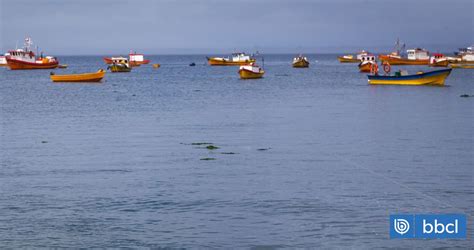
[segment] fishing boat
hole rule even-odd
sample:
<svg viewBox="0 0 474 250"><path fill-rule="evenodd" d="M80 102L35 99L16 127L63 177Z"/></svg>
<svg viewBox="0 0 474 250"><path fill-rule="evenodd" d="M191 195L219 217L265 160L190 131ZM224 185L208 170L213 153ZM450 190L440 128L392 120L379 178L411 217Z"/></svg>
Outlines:
<svg viewBox="0 0 474 250"><path fill-rule="evenodd" d="M474 69L474 64L457 63L456 63L452 63L451 65L450 63L451 68L455 68L468 69Z"/></svg>
<svg viewBox="0 0 474 250"><path fill-rule="evenodd" d="M339 56L338 59L340 63L360 63L362 58L363 57L369 54L370 53L364 50L363 50L357 54L355 58L353 55L349 55Z"/></svg>
<svg viewBox="0 0 474 250"><path fill-rule="evenodd" d="M429 65L430 60L429 53L427 50L419 48L414 48L416 49L411 49L407 50L407 56L406 58L401 56L401 55L393 53L388 55L379 55L379 59L383 62L389 63L392 65Z"/></svg>
<svg viewBox="0 0 474 250"><path fill-rule="evenodd" d="M52 71L50 77L53 82L98 82L102 80L105 75L105 70L101 69L96 72L90 73L74 74L55 75Z"/></svg>
<svg viewBox="0 0 474 250"><path fill-rule="evenodd" d="M352 55L345 55L343 56L339 56L338 59L340 63L356 63L361 61L359 60Z"/></svg>
<svg viewBox="0 0 474 250"><path fill-rule="evenodd" d="M369 73L371 71L372 65L377 64L375 56L372 54L367 54L366 56L362 56L361 61L358 66L360 71L361 72L365 73Z"/></svg>
<svg viewBox="0 0 474 250"><path fill-rule="evenodd" d="M132 68L130 67L128 59L123 57L116 57L118 58L114 58L112 64L107 68L111 70L111 72L117 73L118 72L130 72Z"/></svg>
<svg viewBox="0 0 474 250"><path fill-rule="evenodd" d="M207 57L208 63L209 65L214 66L232 66L247 65L254 62L256 60L249 55L244 54L246 53L234 53L233 52L232 57Z"/></svg>
<svg viewBox="0 0 474 250"><path fill-rule="evenodd" d="M308 68L309 66L309 62L307 58L300 54L299 56L294 58L292 64L293 67L296 68Z"/></svg>
<svg viewBox="0 0 474 250"><path fill-rule="evenodd" d="M262 78L265 72L263 69L253 63L251 63L253 64L240 66L239 73L241 79L253 79Z"/></svg>
<svg viewBox="0 0 474 250"><path fill-rule="evenodd" d="M38 58L34 52L30 50L31 45L33 44L31 38L27 37L25 40L24 47L23 49L18 49L9 51L5 57L7 62L8 67L12 70L19 70L42 69L52 69L58 67L59 61L55 57L49 56L44 56L41 54Z"/></svg>
<svg viewBox="0 0 474 250"><path fill-rule="evenodd" d="M451 73L452 69L444 69L424 73L423 72L419 72L413 75L409 75L401 71L395 73L395 75L378 75L376 74L372 75L368 75L368 80L369 84L376 85L444 85L445 80L450 73Z"/></svg>
<svg viewBox="0 0 474 250"><path fill-rule="evenodd" d="M447 67L449 64L448 58L443 55L444 54L438 53L433 53L430 58L430 62L429 66L434 67Z"/></svg>
<svg viewBox="0 0 474 250"><path fill-rule="evenodd" d="M144 55L142 54L138 54L135 52L129 54L129 58L130 66L135 67L135 66L139 66L145 64L147 64L151 61L149 60L144 59Z"/></svg>

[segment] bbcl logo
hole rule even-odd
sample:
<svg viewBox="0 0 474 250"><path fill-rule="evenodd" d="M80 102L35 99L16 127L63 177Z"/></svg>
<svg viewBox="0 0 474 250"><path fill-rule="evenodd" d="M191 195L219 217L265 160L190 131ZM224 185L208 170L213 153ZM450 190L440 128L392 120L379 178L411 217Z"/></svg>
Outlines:
<svg viewBox="0 0 474 250"><path fill-rule="evenodd" d="M467 223L466 216L461 214L417 214L415 215L404 214L400 215L390 215L390 236L392 239L399 238L420 238L424 239L435 238L466 238L466 233Z"/></svg>
<svg viewBox="0 0 474 250"><path fill-rule="evenodd" d="M408 221L404 219L394 219L394 229L398 234L403 235L407 233L410 229L410 225Z"/></svg>

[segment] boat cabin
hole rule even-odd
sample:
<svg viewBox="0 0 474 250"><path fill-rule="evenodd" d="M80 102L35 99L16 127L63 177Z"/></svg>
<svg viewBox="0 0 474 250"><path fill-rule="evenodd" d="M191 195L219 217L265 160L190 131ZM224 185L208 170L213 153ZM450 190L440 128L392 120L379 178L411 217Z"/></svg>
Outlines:
<svg viewBox="0 0 474 250"><path fill-rule="evenodd" d="M433 53L430 58L430 63L433 63L444 60L448 60L447 59L444 54L438 53Z"/></svg>
<svg viewBox="0 0 474 250"><path fill-rule="evenodd" d="M359 60L362 60L362 57L364 57L370 54L368 53L370 52L368 52L364 50L360 51L357 55L357 59Z"/></svg>
<svg viewBox="0 0 474 250"><path fill-rule="evenodd" d="M368 55L361 56L360 60L363 62L368 61L370 61L375 62L376 58L375 60L375 55L371 54L366 54Z"/></svg>
<svg viewBox="0 0 474 250"><path fill-rule="evenodd" d="M245 53L240 52L238 53L233 53L232 56L232 61L249 61L251 60L250 56L245 54Z"/></svg>
<svg viewBox="0 0 474 250"><path fill-rule="evenodd" d="M112 57L112 62L116 64L127 64L128 66L129 60L127 58L121 57Z"/></svg>
<svg viewBox="0 0 474 250"><path fill-rule="evenodd" d="M129 54L129 58L131 62L132 61L143 62L144 60L144 55L142 54Z"/></svg>
<svg viewBox="0 0 474 250"><path fill-rule="evenodd" d="M429 58L429 53L427 50L419 48L415 48L417 49L411 49L407 50L407 56L409 60L428 60Z"/></svg>

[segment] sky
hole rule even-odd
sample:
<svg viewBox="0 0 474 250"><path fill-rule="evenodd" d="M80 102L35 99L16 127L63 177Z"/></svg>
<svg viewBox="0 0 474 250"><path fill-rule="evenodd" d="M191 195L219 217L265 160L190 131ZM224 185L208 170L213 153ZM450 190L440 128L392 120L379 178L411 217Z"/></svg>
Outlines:
<svg viewBox="0 0 474 250"><path fill-rule="evenodd" d="M239 51L270 53L326 53L353 52L364 49L375 52L391 51L398 37L408 48L421 47L434 51L449 52L474 44L474 0L289 0L0 0L0 53L21 46L25 37L30 35L35 45L47 54L56 55L93 55L124 54L132 50L148 54L212 54Z"/></svg>

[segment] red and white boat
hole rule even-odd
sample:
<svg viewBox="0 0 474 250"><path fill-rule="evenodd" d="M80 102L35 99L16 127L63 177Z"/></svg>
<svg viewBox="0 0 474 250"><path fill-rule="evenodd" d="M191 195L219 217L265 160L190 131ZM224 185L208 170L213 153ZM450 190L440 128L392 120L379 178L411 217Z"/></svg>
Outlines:
<svg viewBox="0 0 474 250"><path fill-rule="evenodd" d="M31 38L25 38L25 47L22 49L18 49L9 51L5 57L7 62L7 66L12 70L17 70L40 69L52 69L58 67L59 61L55 57L49 56L44 57L43 55L36 57L35 53L29 49L32 44Z"/></svg>
<svg viewBox="0 0 474 250"><path fill-rule="evenodd" d="M147 64L151 61L149 60L144 59L144 55L143 54L131 53L129 55L129 60L130 66L134 67L139 66L143 64ZM110 57L112 58L106 57L103 58L103 59L106 64L112 64L115 57Z"/></svg>

